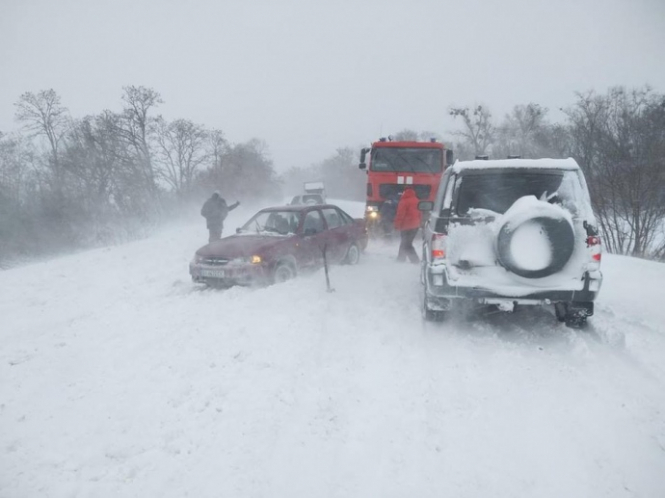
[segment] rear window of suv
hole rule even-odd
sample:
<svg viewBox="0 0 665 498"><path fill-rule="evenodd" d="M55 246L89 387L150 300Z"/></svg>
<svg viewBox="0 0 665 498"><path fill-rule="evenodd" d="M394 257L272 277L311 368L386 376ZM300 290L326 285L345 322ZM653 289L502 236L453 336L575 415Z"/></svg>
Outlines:
<svg viewBox="0 0 665 498"><path fill-rule="evenodd" d="M493 171L487 170L469 171L462 174L457 182L456 203L456 215L467 215L471 209L487 210L500 214L505 213L515 201L524 196L534 196L539 199L560 204L573 213L577 211L577 206L583 197L578 172L570 170L497 170Z"/></svg>

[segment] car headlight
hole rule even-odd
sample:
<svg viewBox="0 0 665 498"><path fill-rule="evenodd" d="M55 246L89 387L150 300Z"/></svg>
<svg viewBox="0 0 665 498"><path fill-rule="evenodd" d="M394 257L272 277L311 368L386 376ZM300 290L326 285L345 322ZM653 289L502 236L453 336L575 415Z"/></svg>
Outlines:
<svg viewBox="0 0 665 498"><path fill-rule="evenodd" d="M378 212L378 207L374 205L369 205L367 206L366 207L366 211L369 212Z"/></svg>
<svg viewBox="0 0 665 498"><path fill-rule="evenodd" d="M378 218L379 214L377 211L372 211L368 213L368 217L371 219L375 219Z"/></svg>
<svg viewBox="0 0 665 498"><path fill-rule="evenodd" d="M261 256L257 255L252 255L250 258L250 263L255 264L259 264L263 261L262 260Z"/></svg>
<svg viewBox="0 0 665 498"><path fill-rule="evenodd" d="M194 256L193 263L198 264L202 262L204 258L200 255L199 254L195 254Z"/></svg>

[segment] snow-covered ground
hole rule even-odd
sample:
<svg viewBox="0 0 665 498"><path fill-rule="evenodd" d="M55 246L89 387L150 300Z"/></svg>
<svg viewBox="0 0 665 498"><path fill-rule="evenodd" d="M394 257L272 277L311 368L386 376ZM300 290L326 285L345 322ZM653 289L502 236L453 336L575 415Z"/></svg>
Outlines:
<svg viewBox="0 0 665 498"><path fill-rule="evenodd" d="M336 292L327 294L322 271L265 289L203 290L190 282L186 265L207 236L202 218L190 222L165 229L148 240L81 253L0 273L0 496L4 498L51 497L563 497L665 497L665 311L660 290L665 278L665 265L628 258L603 256L604 286L589 331L573 331L556 322L550 312L537 310L425 326L420 317L417 266L394 263L395 247L371 245L358 267L334 267L330 275ZM240 207L227 220L227 233L243 222L252 212ZM341 203L352 215L360 216L362 204Z"/></svg>

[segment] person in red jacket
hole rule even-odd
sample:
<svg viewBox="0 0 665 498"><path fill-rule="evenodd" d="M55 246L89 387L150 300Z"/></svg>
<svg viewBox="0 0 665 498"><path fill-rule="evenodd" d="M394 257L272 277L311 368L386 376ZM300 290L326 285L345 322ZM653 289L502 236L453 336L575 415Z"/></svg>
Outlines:
<svg viewBox="0 0 665 498"><path fill-rule="evenodd" d="M419 200L412 188L407 188L404 192L398 204L394 222L395 229L400 231L400 244L397 261L404 262L408 256L409 261L413 263L419 263L419 258L413 246L413 242L420 226L422 217L418 207Z"/></svg>

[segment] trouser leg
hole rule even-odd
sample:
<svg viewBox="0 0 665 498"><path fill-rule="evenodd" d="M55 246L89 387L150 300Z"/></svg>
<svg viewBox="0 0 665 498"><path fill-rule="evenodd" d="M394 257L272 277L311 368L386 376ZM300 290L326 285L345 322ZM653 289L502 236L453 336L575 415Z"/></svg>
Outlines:
<svg viewBox="0 0 665 498"><path fill-rule="evenodd" d="M405 261L407 257L413 264L419 262L419 258L413 246L413 242L418 231L418 228L410 230L404 230L400 232L400 246L398 256L398 261Z"/></svg>
<svg viewBox="0 0 665 498"><path fill-rule="evenodd" d="M209 242L211 242L222 239L221 238L222 230L222 227L212 227L210 228L209 229Z"/></svg>

